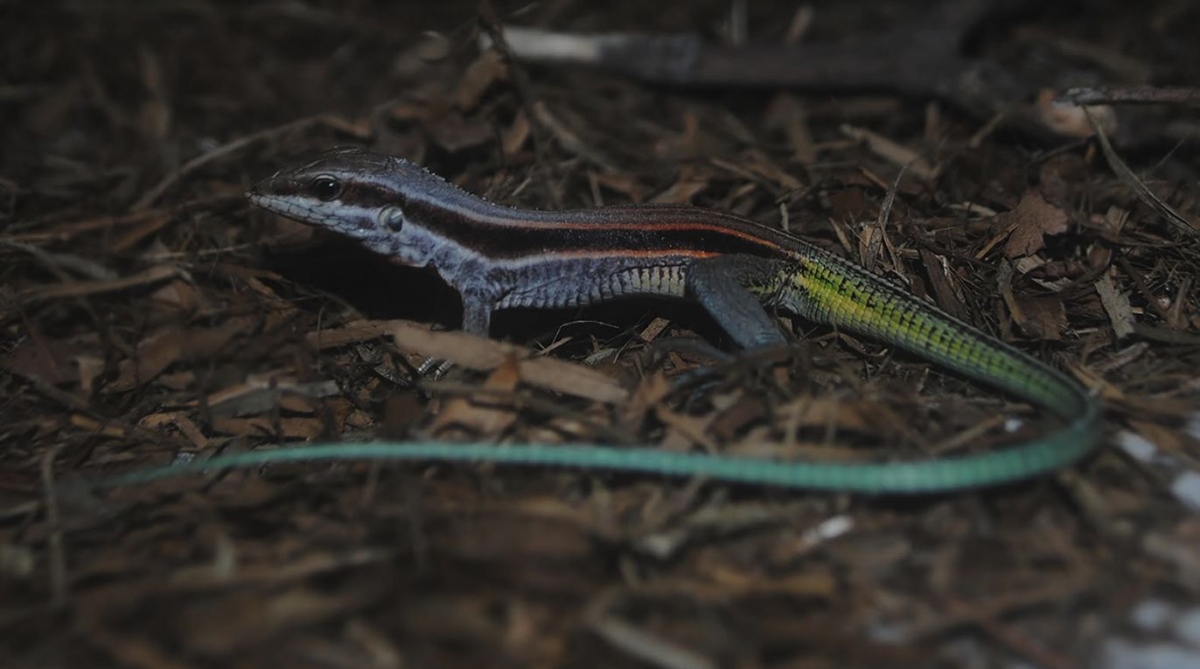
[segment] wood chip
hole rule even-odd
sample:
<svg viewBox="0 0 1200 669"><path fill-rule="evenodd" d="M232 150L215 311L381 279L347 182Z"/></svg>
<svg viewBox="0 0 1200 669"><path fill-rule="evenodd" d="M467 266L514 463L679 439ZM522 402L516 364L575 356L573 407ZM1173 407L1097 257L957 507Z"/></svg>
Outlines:
<svg viewBox="0 0 1200 669"><path fill-rule="evenodd" d="M437 414L429 429L431 433L437 435L450 426L465 428L482 437L495 438L515 422L517 415L511 403L505 403L501 398L505 395L511 396L517 389L520 379L518 366L514 358L509 358L491 372L483 387L488 392L479 398L457 397L451 398Z"/></svg>
<svg viewBox="0 0 1200 669"><path fill-rule="evenodd" d="M534 352L524 348L459 332L440 332L431 330L429 326L408 321L393 320L389 321L356 321L341 328L310 333L307 337L308 343L322 349L369 340L382 336L391 336L399 348L431 358L450 360L463 367L479 371L489 371L515 357L522 381L533 386L599 402L623 404L630 394L614 379L587 367L551 358L537 357Z"/></svg>
<svg viewBox="0 0 1200 669"><path fill-rule="evenodd" d="M1111 273L1104 273L1094 284L1097 293L1114 329L1118 339L1126 337L1134 332L1137 323L1127 296L1120 292L1113 279Z"/></svg>

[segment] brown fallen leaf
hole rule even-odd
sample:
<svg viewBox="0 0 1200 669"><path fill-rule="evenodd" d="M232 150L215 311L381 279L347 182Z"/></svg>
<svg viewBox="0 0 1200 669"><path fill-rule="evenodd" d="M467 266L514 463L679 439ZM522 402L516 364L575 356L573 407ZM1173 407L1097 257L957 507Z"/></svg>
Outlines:
<svg viewBox="0 0 1200 669"><path fill-rule="evenodd" d="M999 215L997 220L1009 234L1004 251L1006 257L1011 258L1032 255L1045 247L1045 235L1054 235L1066 232L1069 227L1069 215L1057 206L1047 201L1038 190L1030 190L1022 198L1017 207L1010 211Z"/></svg>
<svg viewBox="0 0 1200 669"><path fill-rule="evenodd" d="M1041 340L1060 341L1067 326L1067 319L1065 307L1060 299L1053 297L1015 297L1019 309L1011 311L1016 324L1028 335Z"/></svg>
<svg viewBox="0 0 1200 669"><path fill-rule="evenodd" d="M104 389L109 392L123 392L150 381L176 362L211 356L221 349L235 336L253 327L253 320L246 318L230 320L216 328L172 328L153 335L139 343L134 359L121 361L118 378Z"/></svg>
<svg viewBox="0 0 1200 669"><path fill-rule="evenodd" d="M16 375L52 386L63 384L80 378L73 359L81 352L77 345L61 340L48 340L32 336L27 338L7 355L0 359L0 367Z"/></svg>

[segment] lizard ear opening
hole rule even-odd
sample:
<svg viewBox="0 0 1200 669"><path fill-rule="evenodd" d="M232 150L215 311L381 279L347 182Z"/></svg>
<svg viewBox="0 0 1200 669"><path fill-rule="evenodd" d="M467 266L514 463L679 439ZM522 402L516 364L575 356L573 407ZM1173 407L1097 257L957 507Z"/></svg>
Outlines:
<svg viewBox="0 0 1200 669"><path fill-rule="evenodd" d="M379 216L379 222L388 229L394 232L398 232L402 229L404 222L404 214L402 208L395 206L388 206L381 210Z"/></svg>

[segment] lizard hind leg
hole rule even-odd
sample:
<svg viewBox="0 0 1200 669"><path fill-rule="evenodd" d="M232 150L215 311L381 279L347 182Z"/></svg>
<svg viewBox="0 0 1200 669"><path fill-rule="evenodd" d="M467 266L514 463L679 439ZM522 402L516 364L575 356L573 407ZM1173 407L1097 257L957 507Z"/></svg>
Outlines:
<svg viewBox="0 0 1200 669"><path fill-rule="evenodd" d="M737 344L744 349L786 346L788 342L778 325L748 285L770 284L779 270L776 263L751 256L727 255L695 261L688 269L686 283L688 295L703 307Z"/></svg>

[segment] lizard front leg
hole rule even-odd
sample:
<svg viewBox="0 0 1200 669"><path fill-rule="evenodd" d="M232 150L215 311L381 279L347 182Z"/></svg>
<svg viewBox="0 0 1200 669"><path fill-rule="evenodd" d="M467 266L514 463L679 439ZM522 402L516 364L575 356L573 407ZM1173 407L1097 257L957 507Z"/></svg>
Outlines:
<svg viewBox="0 0 1200 669"><path fill-rule="evenodd" d="M490 318L496 303L495 299L492 295L471 291L462 291L460 294L463 307L462 330L468 333L487 338L490 332Z"/></svg>

